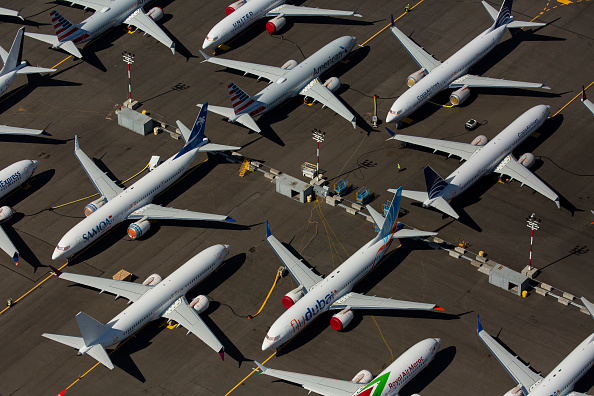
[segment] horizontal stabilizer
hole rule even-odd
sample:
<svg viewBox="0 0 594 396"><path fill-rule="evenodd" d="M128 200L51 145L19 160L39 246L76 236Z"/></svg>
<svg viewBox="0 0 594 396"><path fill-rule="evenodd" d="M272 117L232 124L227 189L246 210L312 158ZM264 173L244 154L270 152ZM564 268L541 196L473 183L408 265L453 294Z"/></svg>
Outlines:
<svg viewBox="0 0 594 396"><path fill-rule="evenodd" d="M448 203L446 200L441 197L438 197L432 201L430 205L432 207L444 213L453 218L457 219L460 217Z"/></svg>
<svg viewBox="0 0 594 396"><path fill-rule="evenodd" d="M493 21L496 21L498 15L498 11L490 5L485 1L483 0L482 3L485 8L489 14Z"/></svg>
<svg viewBox="0 0 594 396"><path fill-rule="evenodd" d="M201 152L205 152L226 151L236 151L241 149L241 147L235 146L230 146L211 143L207 143L199 148L198 151Z"/></svg>
<svg viewBox="0 0 594 396"><path fill-rule="evenodd" d="M96 345L95 345L88 351L85 353L92 357L111 370L115 367L114 366L109 357L105 349L102 345L98 344Z"/></svg>
<svg viewBox="0 0 594 396"><path fill-rule="evenodd" d="M244 126L255 132L259 133L262 131L253 119L249 114L242 114L235 120L233 121L239 123Z"/></svg>
<svg viewBox="0 0 594 396"><path fill-rule="evenodd" d="M104 325L81 311L76 315L76 319L81 332L82 337L85 345L89 345L100 337L105 331Z"/></svg>
<svg viewBox="0 0 594 396"><path fill-rule="evenodd" d="M84 348L85 344L82 337L67 336L63 335L44 333L42 336L49 339L71 347L77 349Z"/></svg>
<svg viewBox="0 0 594 396"><path fill-rule="evenodd" d="M188 143L191 133L191 131L179 120L177 120L176 123L180 131L185 142L186 143Z"/></svg>
<svg viewBox="0 0 594 396"><path fill-rule="evenodd" d="M393 234L393 239L412 238L419 237L421 238L426 237L433 236L437 235L437 232L431 232L419 230L411 229L402 229Z"/></svg>
<svg viewBox="0 0 594 396"><path fill-rule="evenodd" d="M57 36L44 34L34 33L25 32L24 35L40 41L45 42L52 45L53 46L57 46L59 43Z"/></svg>
<svg viewBox="0 0 594 396"><path fill-rule="evenodd" d="M593 319L594 319L594 304L593 304L584 297L581 298L581 299L585 306L588 311Z"/></svg>
<svg viewBox="0 0 594 396"><path fill-rule="evenodd" d="M507 23L507 28L526 28L539 27L546 26L546 23L529 22L519 21L514 21L508 24Z"/></svg>
<svg viewBox="0 0 594 396"><path fill-rule="evenodd" d="M215 113L227 118L232 122L236 122L241 124L253 131L260 133L261 131L255 121L247 114L243 114L239 117L235 119L236 115L232 108L217 106L209 105L207 110ZM201 107L202 105L201 103L196 106Z"/></svg>
<svg viewBox="0 0 594 396"><path fill-rule="evenodd" d="M27 74L44 73L54 72L58 69L43 68L30 66L25 66L17 71L17 75Z"/></svg>
<svg viewBox="0 0 594 396"><path fill-rule="evenodd" d="M425 192L408 190L402 190L402 196L419 202L423 202L427 200L429 195ZM387 191L392 193L396 193L396 189L388 189Z"/></svg>
<svg viewBox="0 0 594 396"><path fill-rule="evenodd" d="M83 57L79 50L76 46L72 41L65 41L60 44L58 48L62 49L68 53L80 59Z"/></svg>
<svg viewBox="0 0 594 396"><path fill-rule="evenodd" d="M373 219L377 227L381 229L382 228L385 221L385 218L378 212L369 205L366 206L366 207Z"/></svg>

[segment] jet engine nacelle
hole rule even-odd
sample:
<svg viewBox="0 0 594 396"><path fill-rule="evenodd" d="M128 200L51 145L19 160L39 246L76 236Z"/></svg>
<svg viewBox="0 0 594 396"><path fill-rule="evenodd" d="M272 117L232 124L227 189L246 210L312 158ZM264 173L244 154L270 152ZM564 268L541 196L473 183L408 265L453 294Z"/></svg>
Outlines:
<svg viewBox="0 0 594 396"><path fill-rule="evenodd" d="M161 282L162 281L162 277L158 274L154 273L145 279L145 280L142 284L142 285L147 286L154 286Z"/></svg>
<svg viewBox="0 0 594 396"><path fill-rule="evenodd" d="M282 305L287 309L288 309L292 306L304 296L304 294L301 286L300 286L295 289L287 293L282 299Z"/></svg>
<svg viewBox="0 0 594 396"><path fill-rule="evenodd" d="M535 162L535 158L533 154L531 153L525 153L519 158L518 162L523 166L528 169L532 167L533 166Z"/></svg>
<svg viewBox="0 0 594 396"><path fill-rule="evenodd" d="M281 66L281 69L290 70L291 70L298 65L298 62L295 60L290 60L286 62Z"/></svg>
<svg viewBox="0 0 594 396"><path fill-rule="evenodd" d="M139 238L147 232L150 228L150 224L149 220L144 220L142 221L133 223L128 227L127 232L129 236L132 240L135 240Z"/></svg>
<svg viewBox="0 0 594 396"><path fill-rule="evenodd" d="M428 74L426 70L426 69L423 68L413 73L407 77L407 84L410 88L411 87L421 80L423 78Z"/></svg>
<svg viewBox="0 0 594 396"><path fill-rule="evenodd" d="M457 106L462 104L470 95L470 89L467 87L463 87L453 92L450 97L450 101L453 105Z"/></svg>
<svg viewBox="0 0 594 396"><path fill-rule="evenodd" d="M200 295L196 297L191 301L190 306L191 307L199 314L205 311L209 306L209 298L203 295Z"/></svg>
<svg viewBox="0 0 594 396"><path fill-rule="evenodd" d="M102 197L85 206L84 211L85 216L89 216L99 208L105 204L105 199Z"/></svg>
<svg viewBox="0 0 594 396"><path fill-rule="evenodd" d="M229 5L226 9L226 15L229 15L238 9L245 4L246 1L244 0L239 0Z"/></svg>
<svg viewBox="0 0 594 396"><path fill-rule="evenodd" d="M324 86L328 88L331 92L335 92L340 88L341 84L340 80L336 77L330 77L324 84Z"/></svg>
<svg viewBox="0 0 594 396"><path fill-rule="evenodd" d="M476 146L483 146L487 144L488 143L488 139L486 136L482 135L478 135L478 136L474 138L474 139L471 143L471 145Z"/></svg>
<svg viewBox="0 0 594 396"><path fill-rule="evenodd" d="M352 320L354 316L354 314L350 309L346 308L331 317L330 323L332 328L337 331L343 330Z"/></svg>
<svg viewBox="0 0 594 396"><path fill-rule="evenodd" d="M155 7L151 9L147 14L152 20L156 22L163 18L164 14L163 10L159 7Z"/></svg>
<svg viewBox="0 0 594 396"><path fill-rule="evenodd" d="M507 392L504 396L524 396L520 385L519 385Z"/></svg>
<svg viewBox="0 0 594 396"><path fill-rule="evenodd" d="M350 381L353 383L362 384L368 384L373 378L372 373L367 370L361 370L360 372L356 374L354 378Z"/></svg>
<svg viewBox="0 0 594 396"><path fill-rule="evenodd" d="M4 207L0 207L0 223L6 222L7 221L12 217L14 213L12 209L8 206L2 206Z"/></svg>
<svg viewBox="0 0 594 396"><path fill-rule="evenodd" d="M286 19L282 16L278 16L268 21L266 25L266 29L270 34L274 34L278 32L283 28L286 23Z"/></svg>

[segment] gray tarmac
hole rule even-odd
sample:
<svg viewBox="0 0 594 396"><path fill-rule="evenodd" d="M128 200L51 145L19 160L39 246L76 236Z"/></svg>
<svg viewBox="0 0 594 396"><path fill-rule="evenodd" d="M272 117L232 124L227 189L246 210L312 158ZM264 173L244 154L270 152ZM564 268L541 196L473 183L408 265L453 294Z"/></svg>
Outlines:
<svg viewBox="0 0 594 396"><path fill-rule="evenodd" d="M271 355L260 350L266 330L283 311L281 297L296 286L290 277L281 278L261 313L250 321L268 294L280 262L265 240L265 221L269 219L272 232L319 272L326 275L375 235L371 223L323 203L300 204L277 194L272 184L258 172L239 177L239 165L204 156L195 162L196 168L154 202L179 208L223 214L231 212L236 224L157 222L143 241L129 241L124 223L71 262L64 270L108 278L122 268L132 272L140 282L154 272L165 277L194 255L215 243L231 244L231 253L223 268L189 294L208 294L213 305L203 316L228 349L224 362L198 339L182 329L171 330L154 321L110 356L117 367L112 371L98 365L67 391L66 395L225 395L260 363ZM233 81L252 96L267 83L201 61L198 51L207 32L224 16L225 2L155 1L166 12L161 24L178 44L175 57L157 40L115 28L83 51L88 61L66 59L51 76L19 77L0 101L0 123L29 128L46 128L49 138L0 137L1 167L25 158L41 161L31 185L2 200L20 213L5 228L23 255L17 268L8 257L0 257L0 298L18 298L48 276L52 252L59 239L83 217L83 208L89 199L53 210L46 210L96 193L73 154L75 133L83 150L116 178L122 181L142 170L153 154L165 159L180 150L182 143L165 133L143 137L118 126L114 111L127 97L126 67L120 55L124 50L136 53L132 71L133 95L152 116L173 125L177 119L190 126L198 113L197 102L230 107L226 84ZM457 260L420 242L404 241L354 291L426 303L440 301L446 313L358 312L347 330L337 334L328 324L331 314L323 315L267 362L271 367L349 380L362 368L376 374L413 344L427 337L440 337L443 345L434 362L407 386L401 394L456 395L460 392L501 396L515 384L476 336L476 314L480 313L484 328L545 375L593 330L592 320L577 310L531 292L525 300L488 284L488 279L463 260ZM592 256L594 189L592 116L577 98L537 132L516 154L532 151L538 160L534 172L563 197L561 211L547 199L516 182L504 185L486 177L452 204L463 216L458 222L404 200L402 221L419 229L439 231L439 236L452 243L463 237L472 251L484 250L489 258L519 271L527 264L530 237L525 218L533 212L543 221L535 236L533 265L543 270L537 279L578 296L594 298ZM314 127L327 132L321 147L321 168L332 183L346 177L354 187L346 199L355 200L355 190L365 185L374 192L373 208L392 198L387 188L425 189L422 170L428 164L444 177L458 167L458 160L388 142L383 122L377 131L368 126L373 110L372 94L378 95L378 116L383 120L394 99L404 92L406 77L419 68L387 28L327 75L341 78L340 98L360 116L360 125L354 131L348 122L318 104L308 107L297 97L260 119L261 136L209 114L206 134L215 143L244 146L241 154L297 177L303 162L315 162ZM505 36L495 50L472 71L490 77L547 83L551 91L473 90L471 98L459 108L444 108L428 104L410 117L414 120L400 133L469 142L480 133L492 138L528 108L544 102L556 113L593 80L594 15L591 1L566 2L526 0L514 2L513 14L519 21L538 17L549 26ZM77 357L75 350L41 337L44 332L79 336L75 315L82 310L104 324L127 306L125 300L51 278L0 316L0 395L58 394L96 364L89 356ZM388 25L390 13L400 16L406 3L345 0L339 5L325 0L309 0L306 6L359 10L364 19L291 19L281 36L268 36L262 21L234 41L223 57L280 66L289 59L300 61L336 37L354 35L360 44ZM479 1L424 1L395 23L440 61L446 59L492 23ZM36 1L25 4L12 0L3 3L27 16L26 31L53 34L49 13L53 8L76 24L92 14L81 8ZM306 395L306 390L264 376L251 376L233 391L234 395ZM34 40L25 39L24 56L31 64L50 68L68 56ZM4 17L0 21L0 46L8 49L20 24ZM594 376L590 373L577 384L575 391L586 392L594 388ZM484 123L474 132L465 131L464 122L471 117ZM444 93L433 100L445 104L449 97ZM397 174L396 163L406 169Z"/></svg>

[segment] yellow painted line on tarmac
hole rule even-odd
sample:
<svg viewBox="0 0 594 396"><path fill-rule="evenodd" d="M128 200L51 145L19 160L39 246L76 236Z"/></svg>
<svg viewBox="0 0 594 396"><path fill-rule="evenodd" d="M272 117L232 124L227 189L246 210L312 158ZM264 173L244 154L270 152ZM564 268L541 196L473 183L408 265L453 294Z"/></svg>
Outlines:
<svg viewBox="0 0 594 396"><path fill-rule="evenodd" d="M387 342L384 337L378 324L374 316L372 314L372 318L377 327L381 337L390 352L391 356L391 360L390 363L394 361L393 354L393 353Z"/></svg>
<svg viewBox="0 0 594 396"><path fill-rule="evenodd" d="M553 118L563 110L576 99L583 94L580 92L574 97L566 104L554 114L551 118ZM594 81L590 83L585 89L586 90L591 86L594 84Z"/></svg>
<svg viewBox="0 0 594 396"><path fill-rule="evenodd" d="M390 23L364 42L361 45L360 43L360 47L362 47L378 35L386 29L391 26L391 23ZM406 12L404 12L393 21L395 22L397 21L406 14L408 13ZM424 0L420 0L420 1L411 7L410 10L414 9L417 5L421 4Z"/></svg>
<svg viewBox="0 0 594 396"><path fill-rule="evenodd" d="M61 64L72 57L72 55L71 55L67 57L52 67L52 69L54 69Z"/></svg>
<svg viewBox="0 0 594 396"><path fill-rule="evenodd" d="M260 369L257 368L255 368L245 377L226 394L224 395L227 396L231 393L245 381L252 375ZM277 351L276 351L271 355L266 359L266 360L261 363L264 364L274 356L276 355Z"/></svg>

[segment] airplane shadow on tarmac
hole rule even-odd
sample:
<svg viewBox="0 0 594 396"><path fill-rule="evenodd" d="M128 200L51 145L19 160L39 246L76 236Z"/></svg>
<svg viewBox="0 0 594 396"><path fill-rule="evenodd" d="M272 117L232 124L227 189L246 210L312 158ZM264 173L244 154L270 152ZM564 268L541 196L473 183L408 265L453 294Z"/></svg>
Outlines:
<svg viewBox="0 0 594 396"><path fill-rule="evenodd" d="M146 382L145 378L132 358L133 354L150 346L153 339L162 332L165 327L165 318L151 322L140 331L135 334L114 353L110 357L113 364L141 382ZM207 295L228 279L245 263L246 257L245 252L227 259L215 273L187 293L186 297L189 302L199 294ZM209 308L199 316L224 346L226 354L238 362L240 366L243 361L252 361L247 359L208 316L220 307L221 303L215 301L211 301ZM200 343L205 347L204 358L212 358L214 362L220 358L198 338L195 336L186 338L183 342ZM172 331L187 332L185 328L180 326ZM154 354L154 360L158 361L158 356ZM188 344L188 348L192 348L192 344Z"/></svg>

